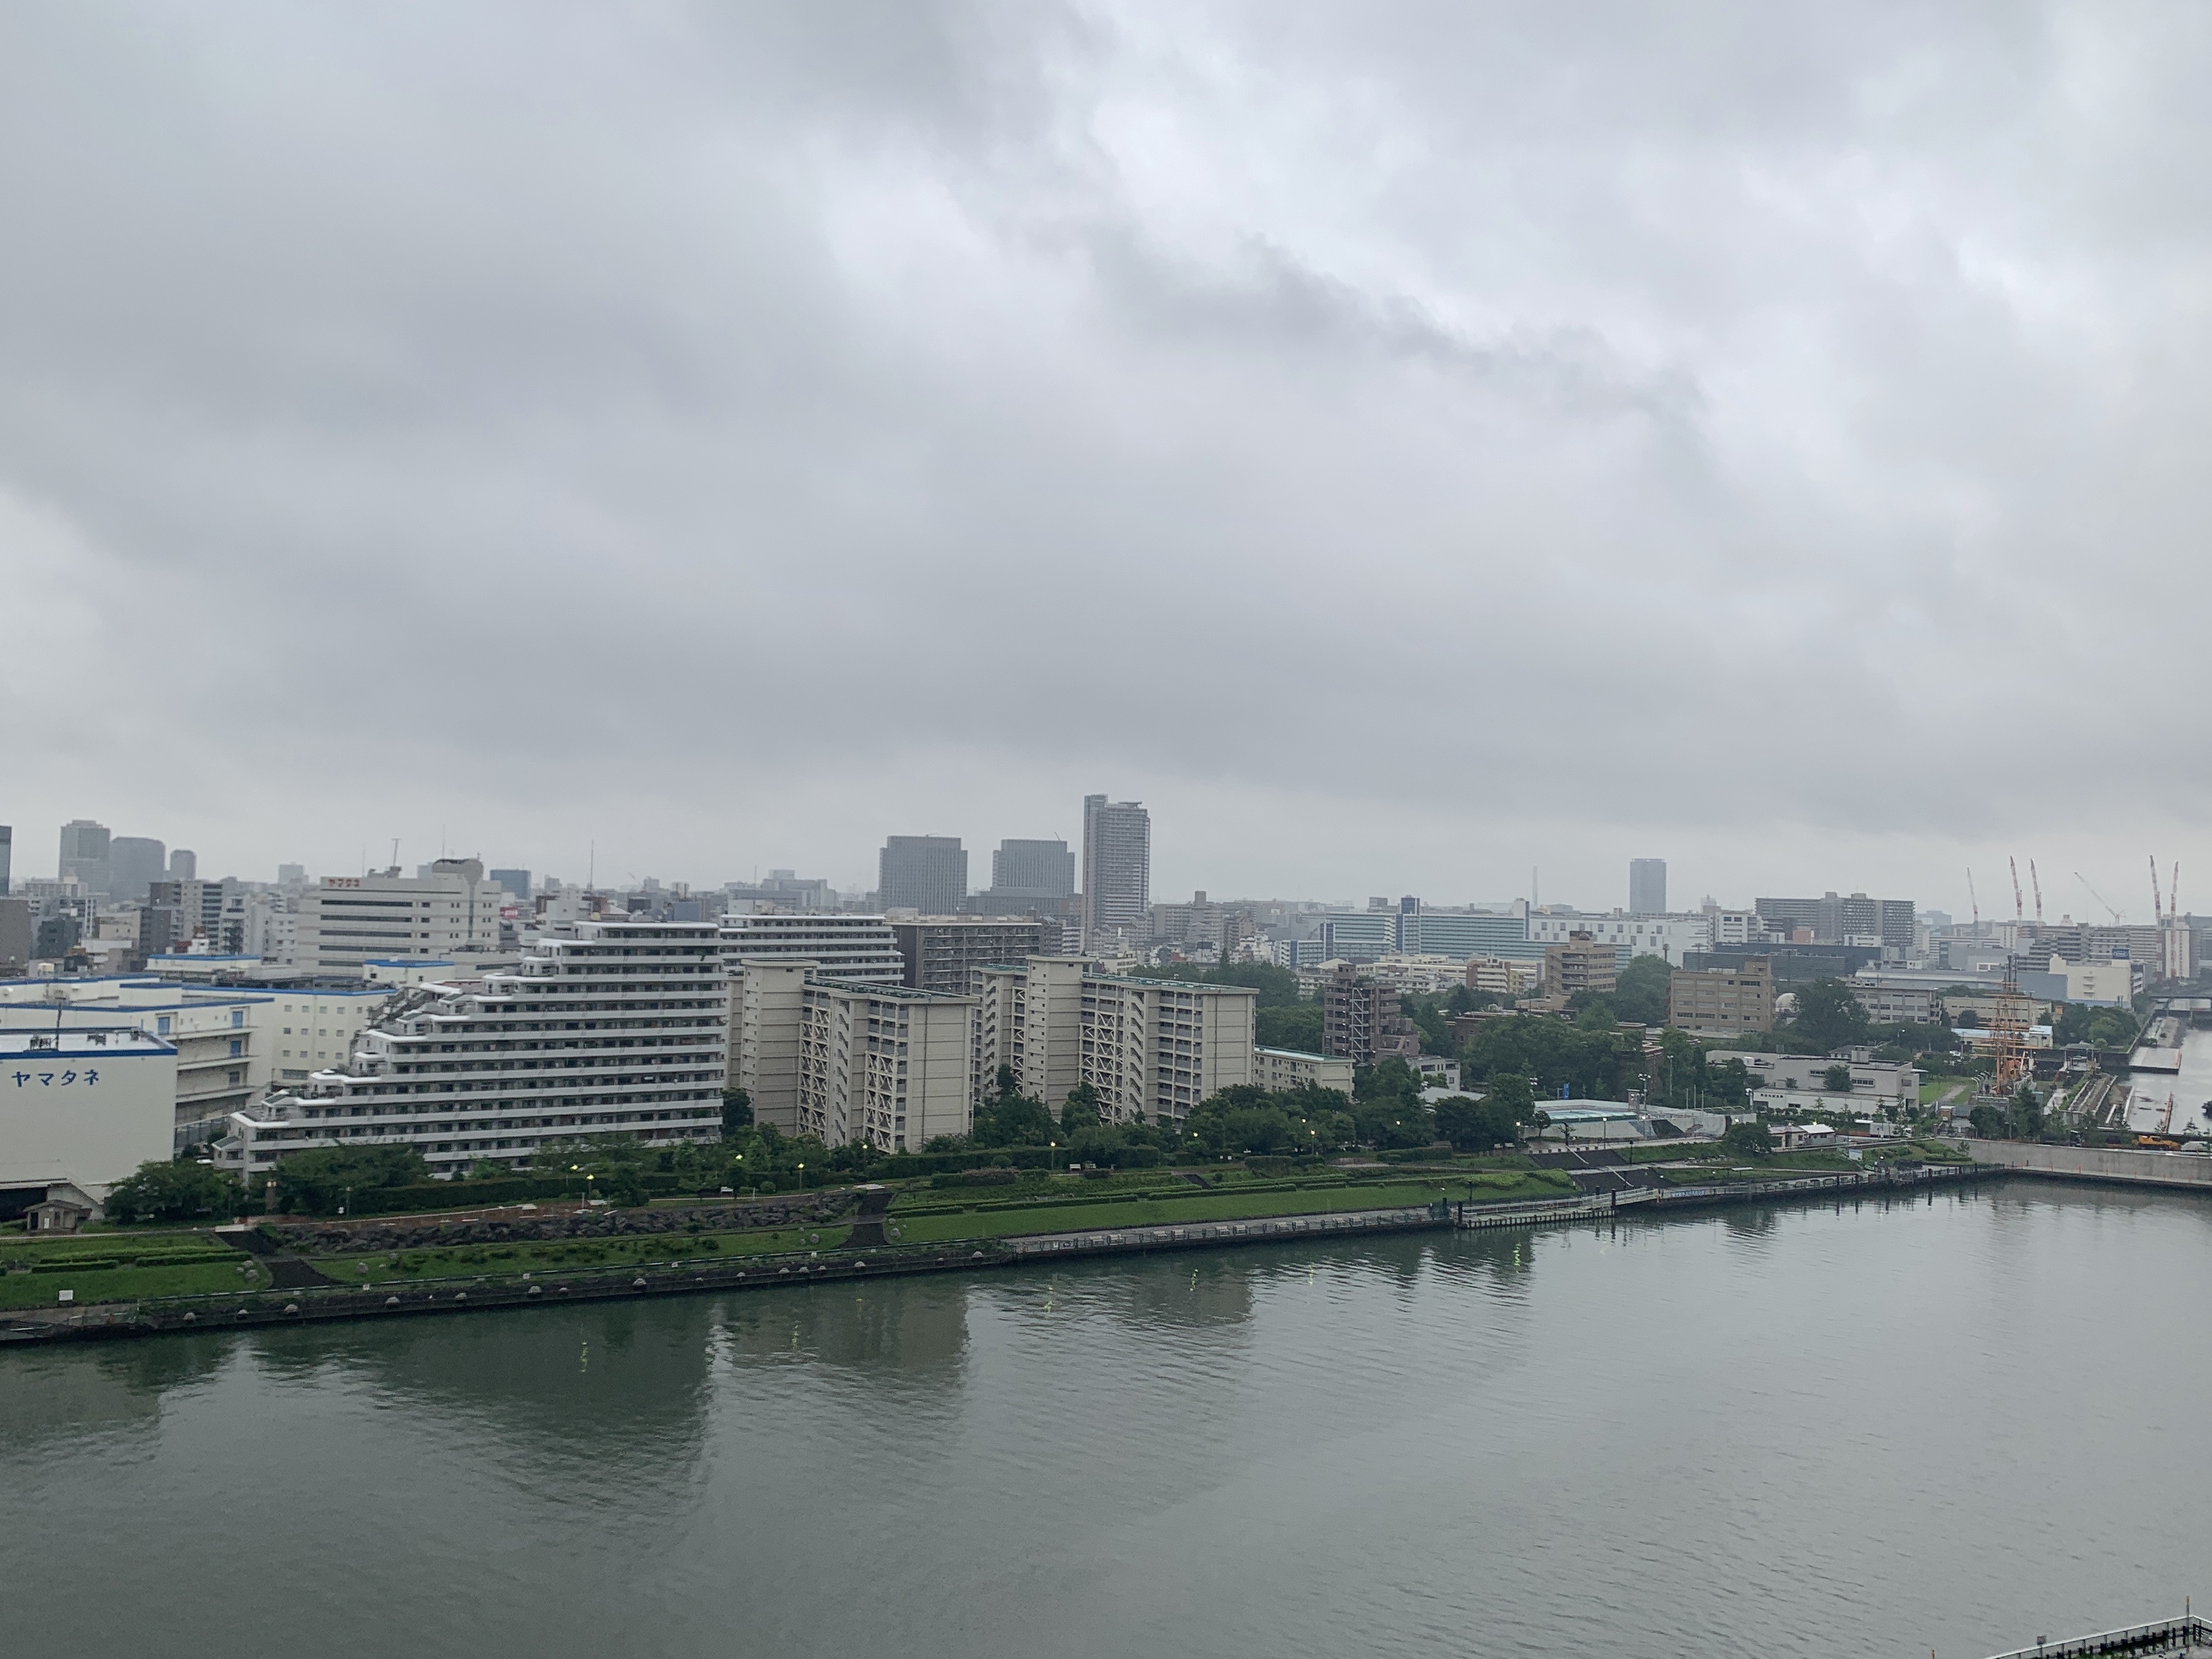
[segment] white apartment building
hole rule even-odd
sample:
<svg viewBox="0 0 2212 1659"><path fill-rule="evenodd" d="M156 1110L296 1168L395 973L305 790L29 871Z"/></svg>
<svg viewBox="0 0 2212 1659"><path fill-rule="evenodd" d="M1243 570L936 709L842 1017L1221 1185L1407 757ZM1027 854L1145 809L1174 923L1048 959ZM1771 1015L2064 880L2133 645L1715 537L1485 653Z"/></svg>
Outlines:
<svg viewBox="0 0 2212 1659"><path fill-rule="evenodd" d="M1467 983L1468 960L1444 955L1386 953L1365 966L1364 975L1402 994L1442 996Z"/></svg>
<svg viewBox="0 0 2212 1659"><path fill-rule="evenodd" d="M1712 929L1707 916L1632 916L1622 912L1601 915L1530 912L1526 921L1530 943L1546 945L1565 944L1575 932L1589 933L1595 942L1627 949L1633 956L1653 955L1679 965L1686 951L1703 951L1711 948Z"/></svg>
<svg viewBox="0 0 2212 1659"><path fill-rule="evenodd" d="M416 957L476 959L497 955L501 908L509 900L504 888L486 879L479 860L436 860L428 878L402 878L396 869L356 878L329 877L301 896L295 926L294 960L311 973L360 975L367 960Z"/></svg>
<svg viewBox="0 0 2212 1659"><path fill-rule="evenodd" d="M833 1146L856 1142L893 1152L918 1151L933 1138L968 1133L972 1125L969 1042L977 999L896 987L814 978L800 986L798 1032L797 1109L799 1129Z"/></svg>
<svg viewBox="0 0 2212 1659"><path fill-rule="evenodd" d="M1253 1083L1273 1092L1310 1085L1340 1092L1350 1098L1353 1085L1354 1063L1351 1059L1261 1048L1255 1049Z"/></svg>
<svg viewBox="0 0 2212 1659"><path fill-rule="evenodd" d="M1089 1083L1099 1095L1102 1117L1108 1123L1179 1122L1198 1102L1223 1088L1253 1082L1256 992L1245 988L1121 977L1091 971L1081 959L1036 957L1020 967L984 969L974 1060L975 1087L979 1098L991 1090L1000 1066L1011 1067L1021 1091L1055 1109L1079 1083Z"/></svg>
<svg viewBox="0 0 2212 1659"><path fill-rule="evenodd" d="M436 1174L463 1172L483 1158L523 1166L544 1143L611 1133L650 1142L718 1139L726 1066L725 1020L729 987L713 925L606 921L581 923L573 936L542 938L514 969L406 988L362 1038L349 1064L315 1072L302 1091L283 1093L234 1114L216 1162L245 1173L266 1172L287 1152L348 1144L398 1144L417 1146Z"/></svg>
<svg viewBox="0 0 2212 1659"><path fill-rule="evenodd" d="M1466 962L1463 981L1469 990L1506 997L1516 997L1535 991L1541 983L1542 963L1478 957Z"/></svg>
<svg viewBox="0 0 2212 1659"><path fill-rule="evenodd" d="M881 915L800 914L726 914L719 927L726 956L734 962L785 958L812 963L824 979L900 985L905 979L905 963L892 928Z"/></svg>

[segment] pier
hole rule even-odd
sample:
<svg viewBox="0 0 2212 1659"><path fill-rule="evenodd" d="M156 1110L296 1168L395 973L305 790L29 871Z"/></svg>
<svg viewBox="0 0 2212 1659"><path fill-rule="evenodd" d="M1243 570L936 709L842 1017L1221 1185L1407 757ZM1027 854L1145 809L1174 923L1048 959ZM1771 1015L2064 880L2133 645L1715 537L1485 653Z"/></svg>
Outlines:
<svg viewBox="0 0 2212 1659"><path fill-rule="evenodd" d="M1991 1659L2088 1659L2089 1656L2123 1655L2212 1655L2212 1623L2187 1615L2180 1619L2157 1622L2057 1642L2039 1642L2034 1645L1995 1656Z"/></svg>

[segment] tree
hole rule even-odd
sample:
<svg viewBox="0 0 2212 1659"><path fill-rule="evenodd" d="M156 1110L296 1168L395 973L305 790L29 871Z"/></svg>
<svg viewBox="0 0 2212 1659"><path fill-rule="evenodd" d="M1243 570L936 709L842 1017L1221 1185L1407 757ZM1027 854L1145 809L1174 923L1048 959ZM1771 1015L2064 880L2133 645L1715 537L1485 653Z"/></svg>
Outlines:
<svg viewBox="0 0 2212 1659"><path fill-rule="evenodd" d="M748 1092L743 1089L732 1087L722 1090L722 1133L725 1139L731 1138L752 1124L754 1120L753 1109Z"/></svg>
<svg viewBox="0 0 2212 1659"><path fill-rule="evenodd" d="M2020 1138L2031 1139L2039 1137L2043 1131L2045 1116L2044 1104L2030 1083L2022 1081L2010 1104L2010 1115L2014 1134Z"/></svg>
<svg viewBox="0 0 2212 1659"><path fill-rule="evenodd" d="M1512 1105L1497 1100L1493 1090L1492 1097L1478 1101L1464 1096L1451 1097L1437 1103L1434 1109L1437 1133L1460 1152L1480 1152L1517 1145L1523 1120Z"/></svg>
<svg viewBox="0 0 2212 1659"><path fill-rule="evenodd" d="M1613 1012L1620 1021L1652 1026L1662 1026L1667 1019L1672 968L1664 957L1654 955L1638 955L1619 974L1613 998Z"/></svg>
<svg viewBox="0 0 2212 1659"><path fill-rule="evenodd" d="M1525 1075L1510 1073L1494 1075L1487 1080L1485 1098L1486 1102L1510 1113L1516 1123L1527 1123L1532 1120L1536 1112L1536 1099L1533 1087Z"/></svg>
<svg viewBox="0 0 2212 1659"><path fill-rule="evenodd" d="M1871 1024L1864 1007L1843 980L1824 975L1802 987L1796 994L1796 1034L1823 1053L1865 1041Z"/></svg>
<svg viewBox="0 0 2212 1659"><path fill-rule="evenodd" d="M1969 1120L1977 1136L1984 1139L2002 1138L2008 1126L2004 1114L1992 1103L1983 1102L1975 1105L1969 1113Z"/></svg>
<svg viewBox="0 0 2212 1659"><path fill-rule="evenodd" d="M1455 1052L1449 1025L1436 1000L1432 997L1407 995L1401 997L1401 1012L1412 1022L1419 1033L1424 1053L1448 1056Z"/></svg>
<svg viewBox="0 0 2212 1659"><path fill-rule="evenodd" d="M420 1151L414 1146L376 1146L322 1149L293 1153L280 1158L271 1176L277 1187L280 1202L293 1212L329 1216L347 1204L349 1192L364 1197L383 1188L420 1183L430 1179L429 1170Z"/></svg>
<svg viewBox="0 0 2212 1659"><path fill-rule="evenodd" d="M1057 1126L1050 1111L1042 1103L1018 1093L1006 1095L976 1112L974 1138L980 1146L1043 1145L1055 1138Z"/></svg>
<svg viewBox="0 0 2212 1659"><path fill-rule="evenodd" d="M1060 1127L1063 1132L1072 1134L1076 1129L1097 1126L1101 1123L1100 1102L1097 1089L1088 1083L1079 1083L1066 1097L1060 1116Z"/></svg>
<svg viewBox="0 0 2212 1659"><path fill-rule="evenodd" d="M1722 1149L1731 1156L1763 1158L1771 1154L1775 1149L1773 1138L1765 1125L1758 1122L1740 1122L1730 1125L1722 1136L1720 1143Z"/></svg>
<svg viewBox="0 0 2212 1659"><path fill-rule="evenodd" d="M1850 1092L1854 1085L1850 1066L1845 1064L1838 1063L1826 1067L1822 1075L1825 1090L1832 1092Z"/></svg>
<svg viewBox="0 0 2212 1659"><path fill-rule="evenodd" d="M187 1220L204 1217L234 1218L242 1208L246 1199L240 1182L228 1173L196 1162L149 1162L111 1188L104 1207L109 1218L127 1224Z"/></svg>
<svg viewBox="0 0 2212 1659"><path fill-rule="evenodd" d="M1255 1042L1261 1047L1309 1053L1321 1053L1324 1041L1324 1010L1319 1002L1308 1001L1284 1006L1260 1006L1255 1013Z"/></svg>

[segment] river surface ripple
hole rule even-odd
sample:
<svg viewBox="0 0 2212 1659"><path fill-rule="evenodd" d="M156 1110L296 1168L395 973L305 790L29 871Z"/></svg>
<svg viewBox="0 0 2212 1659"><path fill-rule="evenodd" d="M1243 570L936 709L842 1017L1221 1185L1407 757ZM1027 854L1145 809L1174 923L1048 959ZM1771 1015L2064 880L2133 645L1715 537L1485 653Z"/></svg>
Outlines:
<svg viewBox="0 0 2212 1659"><path fill-rule="evenodd" d="M2212 1589L2203 1419L2212 1358L2195 1285L2212 1281L2212 1200L2014 1184L1972 1192L1540 1231L1286 1245L876 1284L185 1338L0 1355L0 1546L10 1650L350 1655L1049 1656L1938 1654L1953 1659L2172 1613Z"/></svg>

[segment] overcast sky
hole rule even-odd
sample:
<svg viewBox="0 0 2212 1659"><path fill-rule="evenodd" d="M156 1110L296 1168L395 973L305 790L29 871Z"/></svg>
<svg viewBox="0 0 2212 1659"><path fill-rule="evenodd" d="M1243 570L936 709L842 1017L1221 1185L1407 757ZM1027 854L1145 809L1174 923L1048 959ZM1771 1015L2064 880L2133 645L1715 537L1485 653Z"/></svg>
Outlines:
<svg viewBox="0 0 2212 1659"><path fill-rule="evenodd" d="M1506 897L1622 904L1630 856L1668 858L1674 902L1862 887L1963 910L1970 863L1987 913L2011 911L2003 856L2038 859L2051 911L2093 912L2075 870L2144 920L2153 850L2212 907L2205 738L2212 302L2212 12L2190 6L1981 4L0 4L0 800L22 874L52 873L58 823L78 814L199 850L203 873L342 872L449 849L556 873L719 882L775 866L867 885L885 832L963 835L978 886L1000 836L1078 836L1085 791L1152 807L1155 894Z"/></svg>

